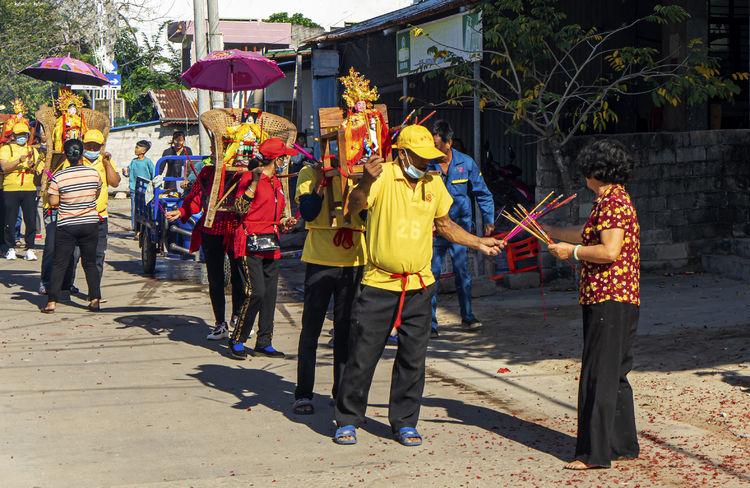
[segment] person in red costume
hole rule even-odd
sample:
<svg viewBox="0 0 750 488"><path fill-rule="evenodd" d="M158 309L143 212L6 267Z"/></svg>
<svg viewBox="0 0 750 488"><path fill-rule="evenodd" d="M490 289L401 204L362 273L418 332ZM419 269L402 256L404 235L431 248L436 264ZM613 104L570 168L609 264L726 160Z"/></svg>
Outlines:
<svg viewBox="0 0 750 488"><path fill-rule="evenodd" d="M276 350L272 345L275 309L279 271L279 260L281 256L279 240L281 230L288 230L297 223L293 217L282 218L286 203L280 179L276 176L277 169L284 164L288 156L295 156L298 151L286 147L282 139L270 138L261 144L259 150L263 159L261 165L252 171L244 172L239 180L235 205L240 216L240 221L232 240L231 252L244 288L244 298L237 322L229 341L229 352L232 358L244 359L248 356L244 344L250 335L256 316L259 316L258 331L254 354L270 357L284 357L284 353Z"/></svg>
<svg viewBox="0 0 750 488"><path fill-rule="evenodd" d="M216 323L206 339L213 340L221 340L229 337L229 327L225 319L226 300L224 293L225 282L224 265L227 254L227 245L238 224L237 214L230 212L218 212L212 227L208 228L204 226L204 222L209 198L214 179L215 166L209 165L202 168L195 182L186 196L180 209L167 212L165 217L170 221L181 219L184 224L194 215L203 213L193 229L190 244L190 252L195 252L203 247L209 285L209 294ZM232 297L232 323L236 321L239 307L243 299L243 295L237 267L232 263L231 267Z"/></svg>

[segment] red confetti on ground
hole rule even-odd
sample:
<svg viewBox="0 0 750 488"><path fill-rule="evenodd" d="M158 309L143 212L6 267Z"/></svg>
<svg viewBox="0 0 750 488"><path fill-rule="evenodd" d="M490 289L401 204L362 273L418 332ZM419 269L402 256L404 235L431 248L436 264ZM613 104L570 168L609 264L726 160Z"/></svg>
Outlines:
<svg viewBox="0 0 750 488"><path fill-rule="evenodd" d="M510 369L506 368L501 368L497 370L498 375L499 374L503 374L511 372L510 371Z"/></svg>

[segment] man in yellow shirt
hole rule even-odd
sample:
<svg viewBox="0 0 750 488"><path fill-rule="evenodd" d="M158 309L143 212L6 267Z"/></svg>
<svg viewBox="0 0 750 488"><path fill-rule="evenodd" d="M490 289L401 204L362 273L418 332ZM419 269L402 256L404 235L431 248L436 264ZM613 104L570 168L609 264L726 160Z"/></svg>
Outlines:
<svg viewBox="0 0 750 488"><path fill-rule="evenodd" d="M108 225L108 192L106 186L116 187L120 184L121 178L111 161L111 154L107 152L102 153L101 149L104 143L104 137L100 130L90 129L84 135L84 165L91 166L95 168L99 173L102 182L107 184L102 189L97 200L97 211L100 217L99 230L96 259L100 282L103 275L103 270L107 245Z"/></svg>
<svg viewBox="0 0 750 488"><path fill-rule="evenodd" d="M425 379L425 361L431 323L431 295L435 280L431 272L433 226L447 241L475 249L487 255L497 255L503 247L502 242L490 237L481 238L469 233L452 221L448 215L452 200L441 178L426 172L429 161L445 157L434 145L434 139L428 129L418 125L403 128L395 147L398 151L398 162L388 163L377 157L371 158L365 165L363 176L349 198L349 210L352 215L368 208L366 234L367 262L359 296L355 304L356 320L352 323L349 355L339 387L335 415L338 428L334 440L340 444L356 444L356 429L364 420L369 388L377 365L392 327L396 327L399 338L392 379L389 407L389 419L395 438L404 446L419 446L423 440L416 429Z"/></svg>
<svg viewBox="0 0 750 488"><path fill-rule="evenodd" d="M341 176L326 177L321 169L305 166L298 175L295 197L308 231L303 250L302 259L306 264L302 326L299 342L297 376L294 410L297 414L311 414L315 412L312 403L318 341L331 297L334 302L334 358L332 398L337 396L341 372L348 358L348 346L352 309L363 272L363 266L366 261L364 245L364 224L360 215L352 215L349 223L345 221L342 208L330 200L341 201Z"/></svg>
<svg viewBox="0 0 750 488"><path fill-rule="evenodd" d="M3 185L3 196L5 213L3 235L7 248L5 259L12 260L17 258L15 247L15 225L19 209L21 207L25 228L25 243L26 251L23 259L30 260L38 259L33 250L35 241L37 221L36 208L36 189L35 176L43 170L44 164L37 150L29 144L30 128L24 120L15 124L12 130L12 138L10 142L0 147L0 166L4 174Z"/></svg>

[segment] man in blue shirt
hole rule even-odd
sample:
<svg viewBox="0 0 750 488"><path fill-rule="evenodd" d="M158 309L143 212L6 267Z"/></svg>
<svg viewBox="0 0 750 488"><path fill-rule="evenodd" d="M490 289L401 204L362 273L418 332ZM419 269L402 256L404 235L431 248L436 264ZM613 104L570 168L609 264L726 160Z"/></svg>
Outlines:
<svg viewBox="0 0 750 488"><path fill-rule="evenodd" d="M473 231L473 200L476 200L482 219L484 236L490 236L494 230L494 204L492 195L483 178L479 167L471 157L453 148L453 130L447 121L439 120L433 126L432 131L436 147L447 155L444 159L431 162L428 170L440 172L453 201L449 215L452 220L469 232ZM463 326L468 329L478 329L482 324L473 314L471 306L471 273L468 267L468 251L466 247L451 243L436 234L433 243L432 271L438 282L446 252L450 254L459 302ZM437 304L437 286L432 299L432 328L431 337L438 337L438 326L436 314Z"/></svg>

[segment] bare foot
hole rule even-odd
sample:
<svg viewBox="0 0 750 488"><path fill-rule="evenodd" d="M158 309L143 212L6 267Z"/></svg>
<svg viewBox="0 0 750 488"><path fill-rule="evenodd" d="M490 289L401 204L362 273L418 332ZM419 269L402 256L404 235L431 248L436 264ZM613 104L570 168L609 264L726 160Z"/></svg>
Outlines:
<svg viewBox="0 0 750 488"><path fill-rule="evenodd" d="M592 465L588 465L583 462L579 460L576 460L571 462L564 465L562 469L575 470L585 470L598 468L598 466Z"/></svg>
<svg viewBox="0 0 750 488"><path fill-rule="evenodd" d="M53 313L55 312L56 302L50 301L48 301L45 307L41 309L41 312L44 313L48 314Z"/></svg>

